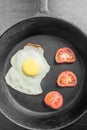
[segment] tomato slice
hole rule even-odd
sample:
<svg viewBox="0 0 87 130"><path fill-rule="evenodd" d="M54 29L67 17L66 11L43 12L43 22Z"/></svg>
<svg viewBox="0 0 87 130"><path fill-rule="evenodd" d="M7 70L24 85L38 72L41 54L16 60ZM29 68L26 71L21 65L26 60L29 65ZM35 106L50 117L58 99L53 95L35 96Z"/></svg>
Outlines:
<svg viewBox="0 0 87 130"><path fill-rule="evenodd" d="M76 58L74 53L70 48L64 47L62 48L61 48L56 52L55 59L57 63L68 63L75 62Z"/></svg>
<svg viewBox="0 0 87 130"><path fill-rule="evenodd" d="M45 96L44 101L46 105L54 109L60 109L58 108L62 107L63 103L63 97L59 92L55 91L52 91L50 92Z"/></svg>
<svg viewBox="0 0 87 130"><path fill-rule="evenodd" d="M69 71L64 71L62 72L61 72L57 79L57 82L58 86L65 87L71 87L76 86L77 82L77 78L75 74L73 72Z"/></svg>

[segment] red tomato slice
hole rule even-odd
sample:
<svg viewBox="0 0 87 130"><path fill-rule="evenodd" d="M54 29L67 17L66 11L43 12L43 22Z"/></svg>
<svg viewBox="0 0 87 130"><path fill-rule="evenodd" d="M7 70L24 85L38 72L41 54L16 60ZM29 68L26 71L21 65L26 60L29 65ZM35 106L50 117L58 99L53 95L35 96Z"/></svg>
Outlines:
<svg viewBox="0 0 87 130"><path fill-rule="evenodd" d="M60 74L57 79L57 82L58 86L65 87L67 86L70 87L76 86L77 82L77 78L75 74L73 72L69 71L64 71L61 73Z"/></svg>
<svg viewBox="0 0 87 130"><path fill-rule="evenodd" d="M52 91L50 92L45 96L44 101L46 105L54 109L60 109L58 108L62 107L63 103L63 98L61 94L59 92L55 91Z"/></svg>
<svg viewBox="0 0 87 130"><path fill-rule="evenodd" d="M75 62L76 58L74 53L70 48L64 47L62 48L61 48L56 52L55 59L57 63L68 63Z"/></svg>

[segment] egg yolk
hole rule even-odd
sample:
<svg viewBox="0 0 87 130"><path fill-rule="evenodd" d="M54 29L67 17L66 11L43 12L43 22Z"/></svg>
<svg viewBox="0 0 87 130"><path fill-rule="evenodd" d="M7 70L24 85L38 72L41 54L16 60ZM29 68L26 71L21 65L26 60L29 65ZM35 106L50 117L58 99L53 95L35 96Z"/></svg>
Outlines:
<svg viewBox="0 0 87 130"><path fill-rule="evenodd" d="M38 75L40 71L40 67L38 63L37 63L35 59L31 58L33 59L27 59L23 62L22 66L22 70L24 73L25 74L28 76L34 76Z"/></svg>

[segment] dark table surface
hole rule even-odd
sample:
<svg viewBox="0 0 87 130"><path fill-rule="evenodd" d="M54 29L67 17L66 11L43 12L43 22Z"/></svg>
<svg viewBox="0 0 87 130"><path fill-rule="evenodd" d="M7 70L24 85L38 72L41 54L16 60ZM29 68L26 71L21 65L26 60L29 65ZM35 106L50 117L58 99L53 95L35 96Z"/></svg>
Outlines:
<svg viewBox="0 0 87 130"><path fill-rule="evenodd" d="M17 23L25 19L27 19L33 16L38 12L39 8L39 0L0 0L0 35L4 33L8 28ZM50 13L50 15L55 16L55 17L63 19L70 22L78 27L87 35L87 0L49 0L49 4L48 5ZM25 130L25 129L20 127L8 120L5 116L0 113L0 130ZM87 115L84 116L84 117L74 124L68 127L63 129L64 130L87 130Z"/></svg>

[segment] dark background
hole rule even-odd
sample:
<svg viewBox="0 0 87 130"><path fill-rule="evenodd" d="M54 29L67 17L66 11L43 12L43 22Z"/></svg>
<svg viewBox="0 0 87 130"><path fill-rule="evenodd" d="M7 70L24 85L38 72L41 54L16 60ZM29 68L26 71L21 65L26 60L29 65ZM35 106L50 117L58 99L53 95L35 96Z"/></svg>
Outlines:
<svg viewBox="0 0 87 130"><path fill-rule="evenodd" d="M39 10L39 0L0 0L0 35L4 33L8 28L17 23L25 19L27 19L35 15ZM72 23L76 26L79 27L87 36L87 0L49 0L49 4L48 5L50 13L50 15L55 16L55 17L63 19ZM0 112L0 130L25 130L25 129L20 127L16 125L10 121L3 115ZM84 117L74 124L68 127L63 129L64 130L87 130L87 115L84 116Z"/></svg>

